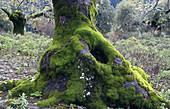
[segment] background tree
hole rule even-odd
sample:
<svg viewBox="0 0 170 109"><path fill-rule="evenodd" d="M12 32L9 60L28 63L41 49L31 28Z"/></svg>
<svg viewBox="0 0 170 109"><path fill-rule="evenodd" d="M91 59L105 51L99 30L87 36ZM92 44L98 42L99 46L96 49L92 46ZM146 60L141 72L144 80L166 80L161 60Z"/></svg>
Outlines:
<svg viewBox="0 0 170 109"><path fill-rule="evenodd" d="M112 6L113 5L115 9L117 4L118 4L123 0L110 0Z"/></svg>
<svg viewBox="0 0 170 109"><path fill-rule="evenodd" d="M114 18L115 12L113 11L115 11L113 7L110 3L110 0L99 0L97 1L97 5L98 15L96 17L96 25L98 29L102 34L106 34L106 33L110 32L113 27L114 23Z"/></svg>
<svg viewBox="0 0 170 109"><path fill-rule="evenodd" d="M39 107L44 107L61 103L71 104L71 103L85 106L91 109L104 109L108 107L122 107L126 108L130 107L135 108L159 108L161 103L166 101L161 97L159 92L153 89L152 85L153 84L149 82L150 78L143 70L138 67L132 66L110 43L106 41L102 35L95 27L93 20L97 14L96 5L96 0L91 0L77 1L71 0L67 1L63 0L53 0L54 7L55 27L55 33L52 46L48 48L42 56L40 60L40 73L36 75L34 79L30 78L25 80L11 81L13 82L7 81L0 84L0 90L11 90L13 98L14 97L23 92L30 96L29 94L37 91L42 92L43 97L47 98L46 100L38 102Z"/></svg>
<svg viewBox="0 0 170 109"><path fill-rule="evenodd" d="M135 8L135 4L129 0L130 1L124 0L122 0L118 5L117 3L116 10L115 14L116 12L114 19L116 26L114 27L118 28L117 27L121 28L119 29L120 33L121 31L124 32L131 31L135 29L134 22L135 24L135 13L136 9Z"/></svg>
<svg viewBox="0 0 170 109"><path fill-rule="evenodd" d="M51 3L46 0L39 2L41 4L36 3L35 1L21 0L14 0L13 3L13 5L9 4L13 1L6 3L8 2L2 2L1 6L8 8L10 6L11 11L10 9L9 11L3 8L1 8L8 16L10 20L11 21L12 21L14 26L13 33L20 34L24 34L24 27L26 23L26 21L30 19L30 18L34 18L39 17L43 15L47 16L45 11L43 9L47 7L49 7L51 8L46 11L52 11L51 6L52 8ZM39 10L43 10L43 11L36 13L37 12L37 8L35 11L35 8L34 7L38 8L38 12ZM33 7L34 9L32 9Z"/></svg>
<svg viewBox="0 0 170 109"><path fill-rule="evenodd" d="M144 21L149 24L148 26L155 31L156 29L159 34L160 34L162 30L163 31L167 34L170 29L169 22L170 24L169 13L169 0L165 1L166 0L159 0L159 1L157 0L155 4L153 9L149 11L141 17L143 18L142 21Z"/></svg>
<svg viewBox="0 0 170 109"><path fill-rule="evenodd" d="M121 32L132 31L137 30L135 29L140 29L141 33L142 32L145 30L149 31L148 27L157 29L161 27L167 28L169 28L167 25L169 24L168 11L170 9L166 8L168 7L167 2L168 4L168 0L167 1L163 0L123 0L117 5L116 9L115 13L116 13L114 18L116 26L115 26L117 29L117 25L119 27L118 30L124 30ZM149 25L144 29L145 28L141 28L144 22ZM166 24L166 27L165 26Z"/></svg>

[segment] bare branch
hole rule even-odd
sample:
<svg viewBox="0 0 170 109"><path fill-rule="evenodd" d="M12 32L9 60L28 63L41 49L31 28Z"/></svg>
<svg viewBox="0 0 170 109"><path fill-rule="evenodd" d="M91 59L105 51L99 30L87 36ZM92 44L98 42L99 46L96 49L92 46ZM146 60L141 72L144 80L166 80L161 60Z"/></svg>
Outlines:
<svg viewBox="0 0 170 109"><path fill-rule="evenodd" d="M170 9L169 9L164 13L167 14L170 12Z"/></svg>
<svg viewBox="0 0 170 109"><path fill-rule="evenodd" d="M153 12L151 11L155 10L156 6L157 8L158 2L160 0L156 0L156 2L154 6L153 5L152 9L143 14L142 17L137 21L139 21L145 18L147 14L148 16L148 13Z"/></svg>
<svg viewBox="0 0 170 109"><path fill-rule="evenodd" d="M24 1L25 0L22 0L18 6L17 5L17 10L20 6Z"/></svg>
<svg viewBox="0 0 170 109"><path fill-rule="evenodd" d="M10 13L10 12L3 8L1 8L8 16L9 18L11 14Z"/></svg>
<svg viewBox="0 0 170 109"><path fill-rule="evenodd" d="M36 14L33 14L28 17L27 18L28 21L30 18L36 18L44 15L44 17L49 18L54 18L52 17L47 15L46 12L50 12L53 10L51 9L50 9L45 12L41 12Z"/></svg>

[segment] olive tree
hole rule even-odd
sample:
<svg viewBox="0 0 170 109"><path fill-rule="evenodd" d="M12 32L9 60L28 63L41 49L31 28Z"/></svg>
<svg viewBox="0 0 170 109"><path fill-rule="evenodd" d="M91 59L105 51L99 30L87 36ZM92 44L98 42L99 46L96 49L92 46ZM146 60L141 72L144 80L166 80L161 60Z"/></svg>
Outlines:
<svg viewBox="0 0 170 109"><path fill-rule="evenodd" d="M164 99L165 98L160 97L160 93L153 88L150 82L150 77L140 68L135 66L131 66L130 62L125 59L102 35L95 27L93 20L97 14L96 5L96 0L53 0L55 23L55 33L52 46L49 47L42 56L39 63L40 71L34 78L30 78L23 80L2 82L0 85L0 90L11 90L12 97L18 96L19 94L23 92L30 96L30 94L37 91L42 92L43 98L47 98L45 100L37 103L40 107L45 107L53 105L62 103L69 104L75 104L87 107L89 109L105 109L109 107L139 108L152 109L160 108L160 104L164 102L168 104Z"/></svg>
<svg viewBox="0 0 170 109"><path fill-rule="evenodd" d="M13 28L13 33L20 34L24 35L24 27L26 23L30 18L34 18L39 17L44 15L46 17L50 17L47 14L47 12L52 11L51 4L51 3L46 0L40 0L42 1L38 4L35 0L31 1L27 0L17 0L11 1L11 0L7 2L7 1L4 0L0 5L1 7L0 9L4 11L7 15L9 18L9 20L13 22L14 30ZM42 9L47 8L45 7L50 7L50 9L46 10L46 11Z"/></svg>

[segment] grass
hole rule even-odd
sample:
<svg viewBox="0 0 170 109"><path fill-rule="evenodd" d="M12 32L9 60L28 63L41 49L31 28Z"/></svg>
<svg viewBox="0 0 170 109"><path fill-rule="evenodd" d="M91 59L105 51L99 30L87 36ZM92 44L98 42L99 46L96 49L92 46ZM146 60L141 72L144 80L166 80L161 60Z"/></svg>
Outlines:
<svg viewBox="0 0 170 109"><path fill-rule="evenodd" d="M18 35L14 35L6 33L1 33L0 38L0 71L1 75L0 78L0 82L7 79L17 79L26 78L30 77L34 75L38 72L38 65L40 56L42 55L47 48L51 45L52 41L52 39L48 37L41 36L37 34L27 33L24 36L19 34Z"/></svg>

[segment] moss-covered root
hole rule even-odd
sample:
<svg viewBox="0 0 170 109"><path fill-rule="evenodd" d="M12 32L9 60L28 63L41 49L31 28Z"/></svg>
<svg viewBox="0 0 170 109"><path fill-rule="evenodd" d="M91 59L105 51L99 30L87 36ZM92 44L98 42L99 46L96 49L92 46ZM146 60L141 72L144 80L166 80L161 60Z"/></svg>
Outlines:
<svg viewBox="0 0 170 109"><path fill-rule="evenodd" d="M1 83L0 84L0 91L5 91L10 90L15 87L15 85L14 81L10 81L8 80L6 81L5 81Z"/></svg>

